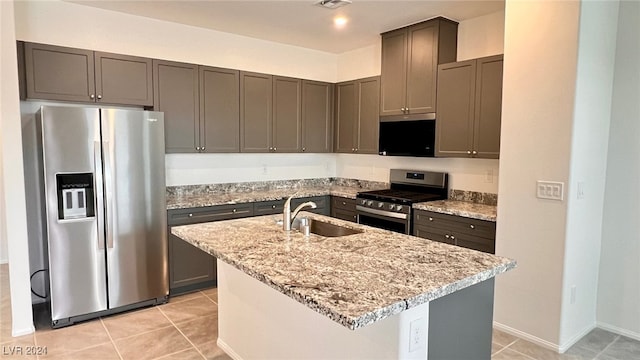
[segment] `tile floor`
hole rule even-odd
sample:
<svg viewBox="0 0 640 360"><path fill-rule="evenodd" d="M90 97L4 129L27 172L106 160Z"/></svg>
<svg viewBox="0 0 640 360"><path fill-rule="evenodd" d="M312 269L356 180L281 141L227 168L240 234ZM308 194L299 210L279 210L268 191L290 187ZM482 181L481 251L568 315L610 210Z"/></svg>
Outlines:
<svg viewBox="0 0 640 360"><path fill-rule="evenodd" d="M27 359L119 359L123 360L164 359L209 359L224 360L231 359L216 345L217 333L217 289L210 289L172 298L167 304L93 320L58 330L38 329L35 334L11 338L11 317L9 291L8 265L0 265L0 358ZM600 329L595 329L564 354L558 354L527 341L494 329L492 355L492 360L587 360L640 360L640 342ZM16 349L27 349L34 346L48 348L45 356L29 356L10 352Z"/></svg>

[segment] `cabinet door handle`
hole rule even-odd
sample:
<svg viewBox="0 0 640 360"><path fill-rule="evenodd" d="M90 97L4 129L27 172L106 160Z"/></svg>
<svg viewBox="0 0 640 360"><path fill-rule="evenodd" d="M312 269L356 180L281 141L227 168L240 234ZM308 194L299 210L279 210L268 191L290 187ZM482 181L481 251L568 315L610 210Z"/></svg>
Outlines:
<svg viewBox="0 0 640 360"><path fill-rule="evenodd" d="M275 209L276 207L276 205L272 205L272 209Z"/></svg>
<svg viewBox="0 0 640 360"><path fill-rule="evenodd" d="M201 149L201 151L205 151L205 147L203 146Z"/></svg>
<svg viewBox="0 0 640 360"><path fill-rule="evenodd" d="M102 95L97 95L97 99L100 100L102 99Z"/></svg>
<svg viewBox="0 0 640 360"><path fill-rule="evenodd" d="M343 200L342 205L346 205L346 201L345 203Z"/></svg>
<svg viewBox="0 0 640 360"><path fill-rule="evenodd" d="M479 153L475 150L473 151L472 152L473 155L477 155Z"/></svg>
<svg viewBox="0 0 640 360"><path fill-rule="evenodd" d="M467 154L471 155L473 153L471 151L467 151Z"/></svg>
<svg viewBox="0 0 640 360"><path fill-rule="evenodd" d="M275 146L273 149L274 152L278 150L277 149Z"/></svg>
<svg viewBox="0 0 640 360"><path fill-rule="evenodd" d="M91 94L90 97L90 99L94 100L95 99L95 95L93 94Z"/></svg>
<svg viewBox="0 0 640 360"><path fill-rule="evenodd" d="M194 214L190 213L189 212L188 217L193 217L193 215Z"/></svg>
<svg viewBox="0 0 640 360"><path fill-rule="evenodd" d="M358 152L358 148L356 148L355 147L354 152Z"/></svg>
<svg viewBox="0 0 640 360"><path fill-rule="evenodd" d="M303 146L302 151L305 152L306 150L305 146L304 148Z"/></svg>
<svg viewBox="0 0 640 360"><path fill-rule="evenodd" d="M449 239L451 237L447 234L445 234L445 238Z"/></svg>
<svg viewBox="0 0 640 360"><path fill-rule="evenodd" d="M429 221L433 221L433 218L431 217L428 218Z"/></svg>
<svg viewBox="0 0 640 360"><path fill-rule="evenodd" d="M451 236L450 237L451 240L455 240L455 238L453 235Z"/></svg>
<svg viewBox="0 0 640 360"><path fill-rule="evenodd" d="M195 150L200 151L201 148L199 146L195 148L197 149Z"/></svg>
<svg viewBox="0 0 640 360"><path fill-rule="evenodd" d="M475 226L472 224L470 224L470 228L473 229L475 229Z"/></svg>
<svg viewBox="0 0 640 360"><path fill-rule="evenodd" d="M236 211L238 210L234 208L232 211L234 213L238 212Z"/></svg>

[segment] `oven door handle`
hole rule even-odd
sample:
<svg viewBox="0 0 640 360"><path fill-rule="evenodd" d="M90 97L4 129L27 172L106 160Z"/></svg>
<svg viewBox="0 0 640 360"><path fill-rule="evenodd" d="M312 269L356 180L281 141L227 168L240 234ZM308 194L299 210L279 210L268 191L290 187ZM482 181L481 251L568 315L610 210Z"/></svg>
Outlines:
<svg viewBox="0 0 640 360"><path fill-rule="evenodd" d="M408 216L409 215L402 213L398 213L382 210L368 208L358 205L356 205L356 211L359 211L363 213L368 213L388 217L406 220Z"/></svg>

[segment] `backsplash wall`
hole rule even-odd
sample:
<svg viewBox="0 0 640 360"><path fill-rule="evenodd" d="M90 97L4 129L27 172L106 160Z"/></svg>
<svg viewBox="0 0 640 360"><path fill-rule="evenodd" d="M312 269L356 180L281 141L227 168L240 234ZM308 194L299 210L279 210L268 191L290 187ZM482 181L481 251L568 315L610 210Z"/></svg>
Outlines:
<svg viewBox="0 0 640 360"><path fill-rule="evenodd" d="M333 177L385 182L389 182L389 169L398 168L449 172L449 187L453 189L491 193L497 193L498 183L498 160L480 159L389 157L376 155L328 154L167 154L165 159L167 186L263 181L322 178Z"/></svg>

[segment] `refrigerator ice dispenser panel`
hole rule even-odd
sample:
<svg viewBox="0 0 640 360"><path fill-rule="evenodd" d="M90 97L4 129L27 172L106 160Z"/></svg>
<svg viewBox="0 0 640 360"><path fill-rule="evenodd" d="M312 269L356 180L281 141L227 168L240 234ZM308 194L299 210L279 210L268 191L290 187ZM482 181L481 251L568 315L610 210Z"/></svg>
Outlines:
<svg viewBox="0 0 640 360"><path fill-rule="evenodd" d="M94 182L92 173L67 173L65 174L56 174L56 178L58 199L58 220L64 220L90 218L95 217L94 200Z"/></svg>

